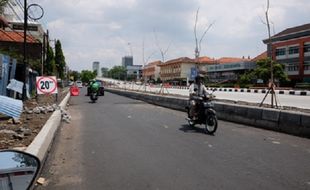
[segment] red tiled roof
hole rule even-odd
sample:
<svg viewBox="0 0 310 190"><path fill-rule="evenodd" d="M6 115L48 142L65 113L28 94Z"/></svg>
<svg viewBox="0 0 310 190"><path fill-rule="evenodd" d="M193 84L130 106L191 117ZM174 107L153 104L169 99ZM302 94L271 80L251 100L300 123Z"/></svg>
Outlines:
<svg viewBox="0 0 310 190"><path fill-rule="evenodd" d="M249 61L252 59L243 58L239 58L227 57L223 57L221 58L216 60L216 62L220 64L231 63L241 62L245 61Z"/></svg>
<svg viewBox="0 0 310 190"><path fill-rule="evenodd" d="M283 31L273 36L274 37L276 37L290 34L299 32L307 30L310 30L310 23L309 23L307 24L306 24L290 28L286 29Z"/></svg>
<svg viewBox="0 0 310 190"><path fill-rule="evenodd" d="M182 58L173 59L166 62L165 63L165 64L174 63L185 62L194 63L195 61L194 60L187 57L180 57Z"/></svg>
<svg viewBox="0 0 310 190"><path fill-rule="evenodd" d="M217 61L216 60L206 56L202 57L199 57L198 60L199 63L209 64L213 64Z"/></svg>
<svg viewBox="0 0 310 190"><path fill-rule="evenodd" d="M153 61L155 62L151 62L146 65L146 66L150 66L157 65L163 63L160 61Z"/></svg>
<svg viewBox="0 0 310 190"><path fill-rule="evenodd" d="M23 43L24 41L24 36L23 32L10 31L6 31L2 29L0 29L0 41L11 42L16 42ZM38 43L38 42L34 37L27 35L27 42L30 43Z"/></svg>
<svg viewBox="0 0 310 190"><path fill-rule="evenodd" d="M256 61L267 58L267 51L264 52L252 59L252 61L256 62Z"/></svg>

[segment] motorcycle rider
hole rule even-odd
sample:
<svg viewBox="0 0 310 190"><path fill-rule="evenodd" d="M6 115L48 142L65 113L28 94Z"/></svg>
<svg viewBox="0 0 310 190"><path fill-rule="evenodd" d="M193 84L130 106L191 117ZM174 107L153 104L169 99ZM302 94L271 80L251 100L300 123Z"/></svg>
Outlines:
<svg viewBox="0 0 310 190"><path fill-rule="evenodd" d="M190 110L189 111L189 115L191 119L196 120L198 116L199 110L199 105L201 102L198 97L205 97L209 94L204 84L203 83L204 79L204 75L200 74L198 74L195 78L195 79L194 83L191 84L189 88L189 106Z"/></svg>
<svg viewBox="0 0 310 190"><path fill-rule="evenodd" d="M99 89L99 85L95 79L91 79L93 80L90 80L89 84L90 88L90 92L93 93L95 92L98 96Z"/></svg>

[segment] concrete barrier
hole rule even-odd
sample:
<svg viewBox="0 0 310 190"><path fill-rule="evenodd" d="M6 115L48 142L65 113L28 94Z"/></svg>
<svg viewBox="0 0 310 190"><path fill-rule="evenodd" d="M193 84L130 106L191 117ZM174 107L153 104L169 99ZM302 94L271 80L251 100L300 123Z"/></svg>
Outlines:
<svg viewBox="0 0 310 190"><path fill-rule="evenodd" d="M52 143L55 134L61 122L61 111L59 110L55 110L43 127L39 133L28 147L27 147L25 151L29 153L38 157L42 163L43 163L47 153ZM70 97L70 91L66 96L59 105L62 109L64 109Z"/></svg>
<svg viewBox="0 0 310 190"><path fill-rule="evenodd" d="M214 104L217 115L219 119L243 124L265 129L282 132L286 133L310 138L310 114L290 111L267 108L263 108L251 106L231 104L219 102L215 102ZM116 89L107 88L106 91L113 93L144 101L153 104L182 111L186 111L184 106L187 106L188 102L187 98L169 96L165 96L135 92Z"/></svg>

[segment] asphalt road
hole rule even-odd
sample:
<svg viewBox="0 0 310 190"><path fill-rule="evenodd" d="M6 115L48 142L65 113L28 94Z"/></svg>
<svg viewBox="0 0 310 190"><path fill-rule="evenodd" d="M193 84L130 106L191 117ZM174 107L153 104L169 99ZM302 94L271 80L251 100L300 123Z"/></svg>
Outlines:
<svg viewBox="0 0 310 190"><path fill-rule="evenodd" d="M189 128L186 124L185 113L164 108L112 94L106 93L105 97L100 97L97 103L93 104L89 102L89 97L82 95L78 97L71 97L69 112L72 116L71 124L63 124L57 136L42 173L42 177L46 178L47 182L44 186L37 187L36 189L60 189L68 190L72 189L141 190L152 189L156 190L167 189L205 190L207 189L284 190L310 189L310 139L302 138L223 121L219 121L219 128L214 136L204 134L202 128Z"/></svg>

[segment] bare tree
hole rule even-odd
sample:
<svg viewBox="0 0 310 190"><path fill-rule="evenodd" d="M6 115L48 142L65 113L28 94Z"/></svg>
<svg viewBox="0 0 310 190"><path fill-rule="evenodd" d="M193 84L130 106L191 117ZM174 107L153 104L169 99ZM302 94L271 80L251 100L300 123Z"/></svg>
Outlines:
<svg viewBox="0 0 310 190"><path fill-rule="evenodd" d="M201 49L201 45L202 41L204 38L206 34L214 24L215 22L215 20L210 24L206 26L204 31L200 38L199 39L198 41L197 32L197 27L199 11L200 8L198 8L196 12L195 21L194 29L195 43L196 44L195 51L195 57L196 59L199 58Z"/></svg>
<svg viewBox="0 0 310 190"><path fill-rule="evenodd" d="M163 64L165 61L165 57L172 43L173 42L170 42L166 49L164 49L160 46L156 31L154 28L154 33L155 43L160 52L162 59Z"/></svg>
<svg viewBox="0 0 310 190"><path fill-rule="evenodd" d="M263 103L270 92L271 96L271 107L274 107L274 101L276 105L277 108L278 106L278 102L275 93L274 75L273 60L272 62L273 51L272 47L270 23L269 14L270 4L269 0L267 0L267 8L266 6L265 16L266 22L262 21L267 27L268 34L267 55L268 59L270 63L270 68L271 72L270 75L270 79L269 88L265 96L260 105L261 107L263 104ZM272 24L274 25L273 22Z"/></svg>

